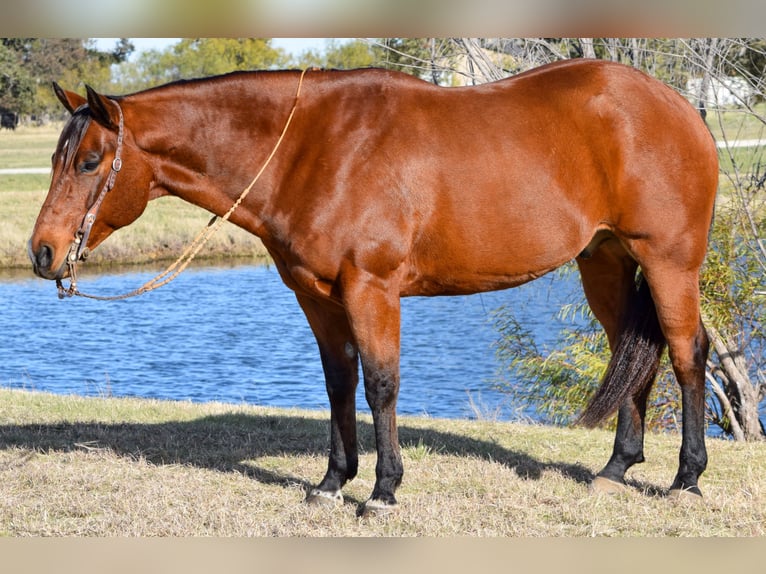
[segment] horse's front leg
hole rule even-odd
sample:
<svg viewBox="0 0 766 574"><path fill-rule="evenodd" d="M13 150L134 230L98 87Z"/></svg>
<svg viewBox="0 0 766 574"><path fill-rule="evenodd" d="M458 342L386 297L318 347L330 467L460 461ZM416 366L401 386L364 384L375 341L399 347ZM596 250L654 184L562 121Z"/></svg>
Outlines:
<svg viewBox="0 0 766 574"><path fill-rule="evenodd" d="M400 378L399 370L400 348L400 302L398 292L363 274L359 274L352 280L344 283L344 300L353 332L357 341L362 363L366 398L372 412L377 449L376 482L371 496L362 509L362 515L381 514L393 510L397 505L395 490L401 484L403 468L399 444L396 417L396 407Z"/></svg>
<svg viewBox="0 0 766 574"><path fill-rule="evenodd" d="M342 503L341 487L356 476L358 466L355 402L355 393L358 382L358 356L357 347L345 311L331 302L323 304L308 297L297 295L298 300L306 316L318 343L331 410L331 426L330 430L331 444L328 469L321 483L309 493L306 500L310 503L326 504Z"/></svg>

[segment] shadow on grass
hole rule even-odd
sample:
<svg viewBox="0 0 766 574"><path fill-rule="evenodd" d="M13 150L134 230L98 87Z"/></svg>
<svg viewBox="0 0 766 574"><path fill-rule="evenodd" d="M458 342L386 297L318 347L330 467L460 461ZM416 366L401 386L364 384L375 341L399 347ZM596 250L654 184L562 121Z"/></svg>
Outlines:
<svg viewBox="0 0 766 574"><path fill-rule="evenodd" d="M155 424L59 423L52 424L0 425L0 448L17 447L47 453L99 449L106 449L125 457L145 459L154 464L181 464L227 472L240 472L262 483L284 485L302 484L307 492L314 485L305 480L260 467L248 462L263 457L285 455L325 455L329 450L328 421L293 415L224 414L202 418L187 422L172 422ZM512 469L523 479L538 480L545 470L552 469L578 483L590 483L594 474L582 465L557 462L542 462L525 453L505 448L494 443L454 433L409 427L405 424L399 427L400 443L404 446L421 445L440 454L475 457L503 464ZM359 452L374 450L374 435L372 425L365 421L358 421Z"/></svg>

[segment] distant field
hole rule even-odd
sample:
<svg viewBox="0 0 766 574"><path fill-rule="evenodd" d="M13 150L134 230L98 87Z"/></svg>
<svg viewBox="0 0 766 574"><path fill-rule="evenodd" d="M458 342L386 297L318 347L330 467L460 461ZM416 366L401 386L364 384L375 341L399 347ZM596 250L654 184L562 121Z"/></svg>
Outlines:
<svg viewBox="0 0 766 574"><path fill-rule="evenodd" d="M51 163L51 157L55 149L62 124L51 124L45 126L37 127L19 126L15 131L5 130L0 130L0 168L41 167L49 167Z"/></svg>
<svg viewBox="0 0 766 574"><path fill-rule="evenodd" d="M749 140L766 138L766 103L759 103L754 108L755 115L746 110L733 108L725 110L719 115L711 111L707 117L707 122L717 142L724 139L729 141L740 140Z"/></svg>

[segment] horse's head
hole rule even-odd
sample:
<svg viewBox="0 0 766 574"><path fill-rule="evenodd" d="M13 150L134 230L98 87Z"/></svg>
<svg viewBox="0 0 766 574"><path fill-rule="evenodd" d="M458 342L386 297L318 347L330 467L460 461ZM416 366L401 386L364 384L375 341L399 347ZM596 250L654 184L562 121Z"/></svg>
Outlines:
<svg viewBox="0 0 766 574"><path fill-rule="evenodd" d="M61 133L52 161L52 178L48 194L39 213L28 248L35 272L38 276L48 279L60 279L70 274L70 267L109 236L112 232L133 222L142 214L148 201L153 178L153 173L148 158L135 144L132 134L124 125L123 111L118 100L101 95L87 87L87 98L64 90L54 83L54 92L72 116Z"/></svg>

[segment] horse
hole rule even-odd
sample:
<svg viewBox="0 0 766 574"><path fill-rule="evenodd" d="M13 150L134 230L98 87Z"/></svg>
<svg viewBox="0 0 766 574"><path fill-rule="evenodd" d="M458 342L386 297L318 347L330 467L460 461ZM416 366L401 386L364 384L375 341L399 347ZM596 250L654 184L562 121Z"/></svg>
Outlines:
<svg viewBox="0 0 766 574"><path fill-rule="evenodd" d="M361 365L365 396L372 413L377 458L373 493L358 509L361 515L385 514L398 508L395 492L404 477L395 416L400 377L400 297L472 294L519 286L575 259L589 306L605 331L612 354L604 379L578 422L593 427L617 411L617 424L612 456L590 485L599 492L626 489L625 471L644 459L644 425L648 394L666 346L682 396L682 436L678 469L668 493L701 498L698 479L707 466L704 414L705 367L709 344L700 312L699 274L705 255L718 181L718 160L713 138L699 113L675 90L635 68L605 61L577 59L542 66L500 81L471 87L440 87L403 73L378 69L250 71L176 82L125 96L105 96L86 86L85 97L54 84L56 96L71 114L53 154L51 184L27 246L36 275L58 281L73 273L75 263L114 232L138 219L151 199L170 194L219 215L233 207L230 221L261 238L282 279L293 292L316 338L330 404L328 465L323 479L305 494L308 504L343 504L342 488L358 471L355 394ZM251 183L248 197L239 192Z"/></svg>

